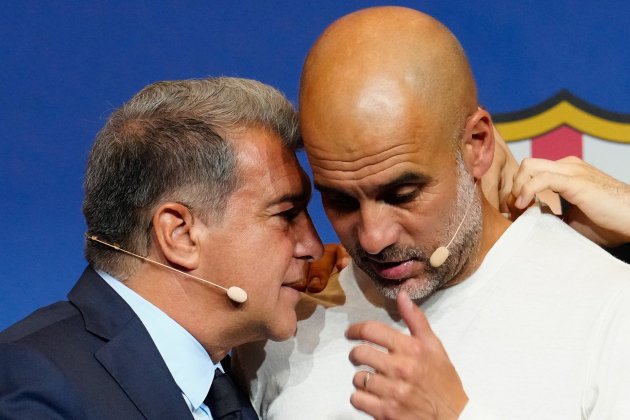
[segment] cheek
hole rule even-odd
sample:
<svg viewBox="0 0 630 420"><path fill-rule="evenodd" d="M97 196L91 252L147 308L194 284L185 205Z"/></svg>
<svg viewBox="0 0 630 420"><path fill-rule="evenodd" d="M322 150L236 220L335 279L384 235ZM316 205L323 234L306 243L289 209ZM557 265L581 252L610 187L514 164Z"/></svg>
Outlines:
<svg viewBox="0 0 630 420"><path fill-rule="evenodd" d="M298 266L298 261L293 257L294 243L285 235L277 235L273 236L267 235L266 240L255 243L248 243L256 251L251 253L252 257L250 259L254 261L247 270L252 277L252 280L257 282L256 287L263 289L269 289L269 293L276 293L281 283L295 276L301 276L301 271Z"/></svg>
<svg viewBox="0 0 630 420"><path fill-rule="evenodd" d="M451 216L453 213L453 203L448 200L440 199L435 200L431 205L426 207L422 214L415 215L415 217L409 217L405 223L405 228L415 239L417 243L433 246L438 246L445 245L444 241L448 242L449 238L449 229Z"/></svg>
<svg viewBox="0 0 630 420"><path fill-rule="evenodd" d="M385 223L395 224L397 235L397 242L402 245L407 245L424 246L432 245L442 240L442 233L448 224L451 209L448 203L448 199L442 196L434 196L429 200L424 200L406 208L394 208L382 217L388 221Z"/></svg>

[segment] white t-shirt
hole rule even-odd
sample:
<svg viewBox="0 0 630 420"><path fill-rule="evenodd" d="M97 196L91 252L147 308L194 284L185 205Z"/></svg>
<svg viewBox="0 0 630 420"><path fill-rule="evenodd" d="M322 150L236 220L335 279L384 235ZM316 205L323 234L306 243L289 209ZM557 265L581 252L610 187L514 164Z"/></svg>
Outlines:
<svg viewBox="0 0 630 420"><path fill-rule="evenodd" d="M464 385L469 402L459 419L630 419L630 266L614 258L552 216L543 214L536 208L529 210L511 225L491 249L476 272L460 285L436 292L422 306L434 332L440 338ZM249 387L254 406L264 419L341 419L368 418L350 405L349 398L354 389L351 382L356 369L348 360L348 353L357 344L347 340L343 334L351 323L373 319L409 332L396 315L395 303L380 296L367 276L355 267L349 265L323 294L305 297L298 306L300 319L296 336L288 341L255 343L238 349L237 355L245 382Z"/></svg>

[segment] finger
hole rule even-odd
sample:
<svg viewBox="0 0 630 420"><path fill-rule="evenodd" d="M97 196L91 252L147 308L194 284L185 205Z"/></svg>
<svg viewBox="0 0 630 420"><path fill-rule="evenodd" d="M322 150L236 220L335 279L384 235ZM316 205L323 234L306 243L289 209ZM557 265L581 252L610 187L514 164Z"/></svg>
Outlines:
<svg viewBox="0 0 630 420"><path fill-rule="evenodd" d="M423 338L428 334L433 335L430 325L423 312L413 302L409 297L406 292L402 291L397 295L397 302L399 313L409 329L412 336Z"/></svg>
<svg viewBox="0 0 630 420"><path fill-rule="evenodd" d="M352 394L350 398L350 402L352 406L359 410L364 412L376 419L385 418L384 414L383 405L381 399L377 396L373 394L360 390L358 390Z"/></svg>
<svg viewBox="0 0 630 420"><path fill-rule="evenodd" d="M340 244L338 244L336 250L336 263L335 265L338 271L340 271L344 268L349 264L351 260L350 256L345 248Z"/></svg>
<svg viewBox="0 0 630 420"><path fill-rule="evenodd" d="M356 408L363 411L377 418L383 418L383 407L382 395L380 391L382 385L381 384L384 378L380 375L366 371L358 371L353 378L353 384L357 390L351 395L351 404Z"/></svg>
<svg viewBox="0 0 630 420"><path fill-rule="evenodd" d="M590 167L592 165L590 165L581 159L575 156L567 156L557 160L557 162L566 163L567 163L571 164L575 166L586 166Z"/></svg>
<svg viewBox="0 0 630 420"><path fill-rule="evenodd" d="M346 331L346 338L353 340L361 340L373 343L387 350L393 350L398 342L408 336L397 330L381 322L375 321L367 321L350 325Z"/></svg>
<svg viewBox="0 0 630 420"><path fill-rule="evenodd" d="M338 244L326 244L324 247L324 252L321 258L310 263L306 277L306 283L305 285L308 291L316 293L322 291L328 283L328 281L335 267L337 256L337 252Z"/></svg>
<svg viewBox="0 0 630 420"><path fill-rule="evenodd" d="M409 406L414 404L418 399L419 395L411 393L414 388L405 383L396 382L380 374L370 374L367 388L363 383L366 373L362 372L359 378L355 377L353 380L356 390L351 396L351 404L356 408L367 413L373 417L379 419L418 418L426 418L426 410L422 410L414 413L408 411ZM354 382L359 379L361 382ZM406 416L404 415L407 410Z"/></svg>
<svg viewBox="0 0 630 420"><path fill-rule="evenodd" d="M536 194L540 193L546 190L551 190L556 192L563 196L566 200L575 204L575 190L580 190L581 181L577 178L559 173L555 172L539 172L522 185L520 194L517 198L516 203L517 207L534 199Z"/></svg>
<svg viewBox="0 0 630 420"><path fill-rule="evenodd" d="M500 203L504 203L505 198L511 190L514 176L518 170L519 166L511 150L507 145L499 132L494 127L495 145L503 156L504 163L501 168L498 181L499 189L498 193L499 195Z"/></svg>
<svg viewBox="0 0 630 420"><path fill-rule="evenodd" d="M507 201L511 193L513 185L513 181L514 177L518 170L519 166L515 159L510 154L511 158L510 161L505 167L501 175L501 180L499 188L499 196L500 208L501 212L509 212L509 207Z"/></svg>
<svg viewBox="0 0 630 420"><path fill-rule="evenodd" d="M317 275L315 275L309 279L306 285L306 290L311 293L318 293L325 289L328 283L329 277L324 277Z"/></svg>
<svg viewBox="0 0 630 420"><path fill-rule="evenodd" d="M308 280L308 273L309 265L307 262L304 267L302 277L299 282L292 283L291 287L301 292L305 292Z"/></svg>
<svg viewBox="0 0 630 420"><path fill-rule="evenodd" d="M575 175L576 170L576 166L573 160L567 158L557 161L553 161L545 159L533 158L525 158L522 162L514 177L512 188L512 194L516 197L520 197L522 187L533 177L541 173L555 173L562 174L566 176L570 176ZM524 208L529 201L522 203L517 201L517 205L520 208Z"/></svg>
<svg viewBox="0 0 630 420"><path fill-rule="evenodd" d="M500 206L500 195L499 186L500 180L498 179L500 176L500 170L490 170L485 173L481 180L481 188L484 195L490 204L494 207L498 209Z"/></svg>
<svg viewBox="0 0 630 420"><path fill-rule="evenodd" d="M509 185L507 184L499 190L499 210L503 213L509 213L509 208L508 201L511 194L512 185L510 181Z"/></svg>
<svg viewBox="0 0 630 420"><path fill-rule="evenodd" d="M574 157L567 157L557 160L553 160L538 158L524 158L521 164L521 169L526 173L528 173L533 176L541 172L555 172L567 175L573 175L579 170L580 164L576 165L576 160L582 163L584 162L579 159Z"/></svg>
<svg viewBox="0 0 630 420"><path fill-rule="evenodd" d="M388 372L393 371L392 366L392 358L388 352L376 348L369 344L361 344L352 349L349 354L349 359L352 364L356 366L367 366L378 372Z"/></svg>
<svg viewBox="0 0 630 420"><path fill-rule="evenodd" d="M533 200L524 208L518 208L515 203L516 203L516 196L515 198L511 192L507 197L505 203L507 211L512 221L516 220L521 214L523 214L526 209L530 207L534 204Z"/></svg>
<svg viewBox="0 0 630 420"><path fill-rule="evenodd" d="M365 370L359 370L354 374L352 382L355 388L358 390L369 392L373 390L377 389L376 382L380 382L380 378L377 378L377 374L371 371Z"/></svg>
<svg viewBox="0 0 630 420"><path fill-rule="evenodd" d="M525 182L526 182L534 175L539 172L541 166L545 166L545 170L548 171L552 170L551 165L546 165L546 163L551 161L545 159L533 158L524 158L513 177L512 188L512 194L517 198L520 194L520 190Z"/></svg>
<svg viewBox="0 0 630 420"><path fill-rule="evenodd" d="M365 370L361 370L356 372L353 378L352 383L356 390L371 394L383 398L392 400L396 399L396 396L401 397L404 393L405 389L409 388L406 384L398 379L393 379L379 373Z"/></svg>
<svg viewBox="0 0 630 420"><path fill-rule="evenodd" d="M340 271L349 265L352 259L351 258L348 254L347 256L344 256L338 259L337 267L338 271Z"/></svg>

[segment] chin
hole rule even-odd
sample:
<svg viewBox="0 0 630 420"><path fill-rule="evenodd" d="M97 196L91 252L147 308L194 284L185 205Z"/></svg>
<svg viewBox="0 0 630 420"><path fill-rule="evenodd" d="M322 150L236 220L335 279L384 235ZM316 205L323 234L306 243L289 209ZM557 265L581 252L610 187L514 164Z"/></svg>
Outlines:
<svg viewBox="0 0 630 420"><path fill-rule="evenodd" d="M379 292L386 298L395 300L400 291L405 291L412 300L422 300L427 298L437 291L441 284L436 280L432 278L412 278L395 282L380 278L376 279L372 278Z"/></svg>
<svg viewBox="0 0 630 420"><path fill-rule="evenodd" d="M282 334L271 337L270 340L277 342L280 342L285 341L295 336L297 329L293 329L290 333Z"/></svg>
<svg viewBox="0 0 630 420"><path fill-rule="evenodd" d="M297 328L297 318L294 311L290 316L286 316L282 319L270 329L270 333L268 336L269 339L273 341L284 341L294 336L296 332Z"/></svg>

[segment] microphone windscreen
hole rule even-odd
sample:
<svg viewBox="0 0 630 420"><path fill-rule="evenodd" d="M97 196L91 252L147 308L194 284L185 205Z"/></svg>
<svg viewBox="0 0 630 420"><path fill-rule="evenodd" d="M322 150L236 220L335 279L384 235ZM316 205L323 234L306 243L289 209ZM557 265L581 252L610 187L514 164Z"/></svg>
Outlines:
<svg viewBox="0 0 630 420"><path fill-rule="evenodd" d="M246 292L242 289L238 287L234 286L228 288L227 293L228 297L233 301L239 303L244 303L247 299L248 297Z"/></svg>
<svg viewBox="0 0 630 420"><path fill-rule="evenodd" d="M449 251L446 247L442 246L438 248L432 253L432 254L429 261L431 266L435 268L439 267L445 262L449 255Z"/></svg>

